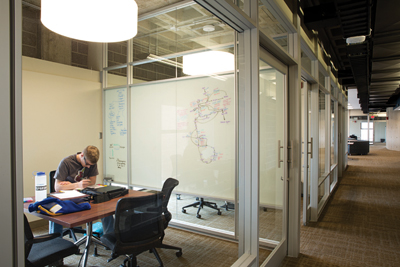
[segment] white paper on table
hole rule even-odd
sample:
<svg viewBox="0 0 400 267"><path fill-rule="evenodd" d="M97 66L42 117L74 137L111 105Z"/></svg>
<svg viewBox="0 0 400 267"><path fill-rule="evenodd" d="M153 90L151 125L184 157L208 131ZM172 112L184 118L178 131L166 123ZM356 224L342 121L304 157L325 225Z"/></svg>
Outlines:
<svg viewBox="0 0 400 267"><path fill-rule="evenodd" d="M63 190L62 192L58 193L53 193L50 195L59 199L69 199L82 197L86 197L87 195L80 192L76 190Z"/></svg>

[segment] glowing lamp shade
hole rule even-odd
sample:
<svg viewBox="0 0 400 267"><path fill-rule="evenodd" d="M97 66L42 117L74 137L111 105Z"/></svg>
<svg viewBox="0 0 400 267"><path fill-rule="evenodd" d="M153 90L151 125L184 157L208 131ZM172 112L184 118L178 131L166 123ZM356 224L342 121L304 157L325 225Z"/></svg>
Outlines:
<svg viewBox="0 0 400 267"><path fill-rule="evenodd" d="M190 75L204 75L221 72L228 71L234 71L234 55L230 53L226 52L218 51L208 51L206 52L197 53L183 56L183 73Z"/></svg>
<svg viewBox="0 0 400 267"><path fill-rule="evenodd" d="M41 20L44 26L50 30L64 36L75 39L94 42L117 42L127 40L133 38L137 33L138 8L135 0L41 0Z"/></svg>

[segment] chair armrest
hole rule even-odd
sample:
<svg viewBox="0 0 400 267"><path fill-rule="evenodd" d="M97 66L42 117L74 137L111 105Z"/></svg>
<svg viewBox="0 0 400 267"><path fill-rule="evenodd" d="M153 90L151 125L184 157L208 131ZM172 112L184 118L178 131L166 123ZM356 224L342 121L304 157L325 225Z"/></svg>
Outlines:
<svg viewBox="0 0 400 267"><path fill-rule="evenodd" d="M54 239L60 237L60 234L58 233L54 233L52 234L42 235L40 236L36 236L32 239L31 240L27 240L27 244L34 244L43 242Z"/></svg>

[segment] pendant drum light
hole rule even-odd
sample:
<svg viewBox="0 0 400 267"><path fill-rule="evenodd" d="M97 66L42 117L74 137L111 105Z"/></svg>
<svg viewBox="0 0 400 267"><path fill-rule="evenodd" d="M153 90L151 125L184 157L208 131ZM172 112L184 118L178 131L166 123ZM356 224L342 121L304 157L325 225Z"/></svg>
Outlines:
<svg viewBox="0 0 400 267"><path fill-rule="evenodd" d="M202 52L183 56L183 73L190 75L207 75L220 72L230 71L234 71L234 55L230 53L221 51L205 51L207 52Z"/></svg>
<svg viewBox="0 0 400 267"><path fill-rule="evenodd" d="M133 0L41 0L41 20L44 26L50 30L64 36L75 39L94 42L119 42L133 38L137 33L138 9L136 2Z"/></svg>

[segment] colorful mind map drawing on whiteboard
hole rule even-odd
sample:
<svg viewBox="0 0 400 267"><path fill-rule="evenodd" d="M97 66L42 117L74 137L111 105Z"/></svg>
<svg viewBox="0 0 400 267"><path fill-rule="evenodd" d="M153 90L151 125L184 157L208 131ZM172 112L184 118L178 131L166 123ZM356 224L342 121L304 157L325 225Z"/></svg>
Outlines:
<svg viewBox="0 0 400 267"><path fill-rule="evenodd" d="M194 130L187 135L186 137L191 139L191 141L197 148L200 156L200 160L205 164L209 164L222 158L223 153L217 152L215 147L208 144L208 139L205 131L201 129L202 125L207 124L219 119L221 124L226 124L231 123L226 118L231 99L227 94L227 92L216 88L211 90L207 87L202 87L204 98L193 101L190 104L190 112L194 112Z"/></svg>
<svg viewBox="0 0 400 267"><path fill-rule="evenodd" d="M125 89L120 89L122 90L117 90L118 94L117 99L117 101L113 101L109 104L108 108L109 128L110 134L113 135L119 134L120 136L124 136L127 134L126 123L126 106L125 93Z"/></svg>

